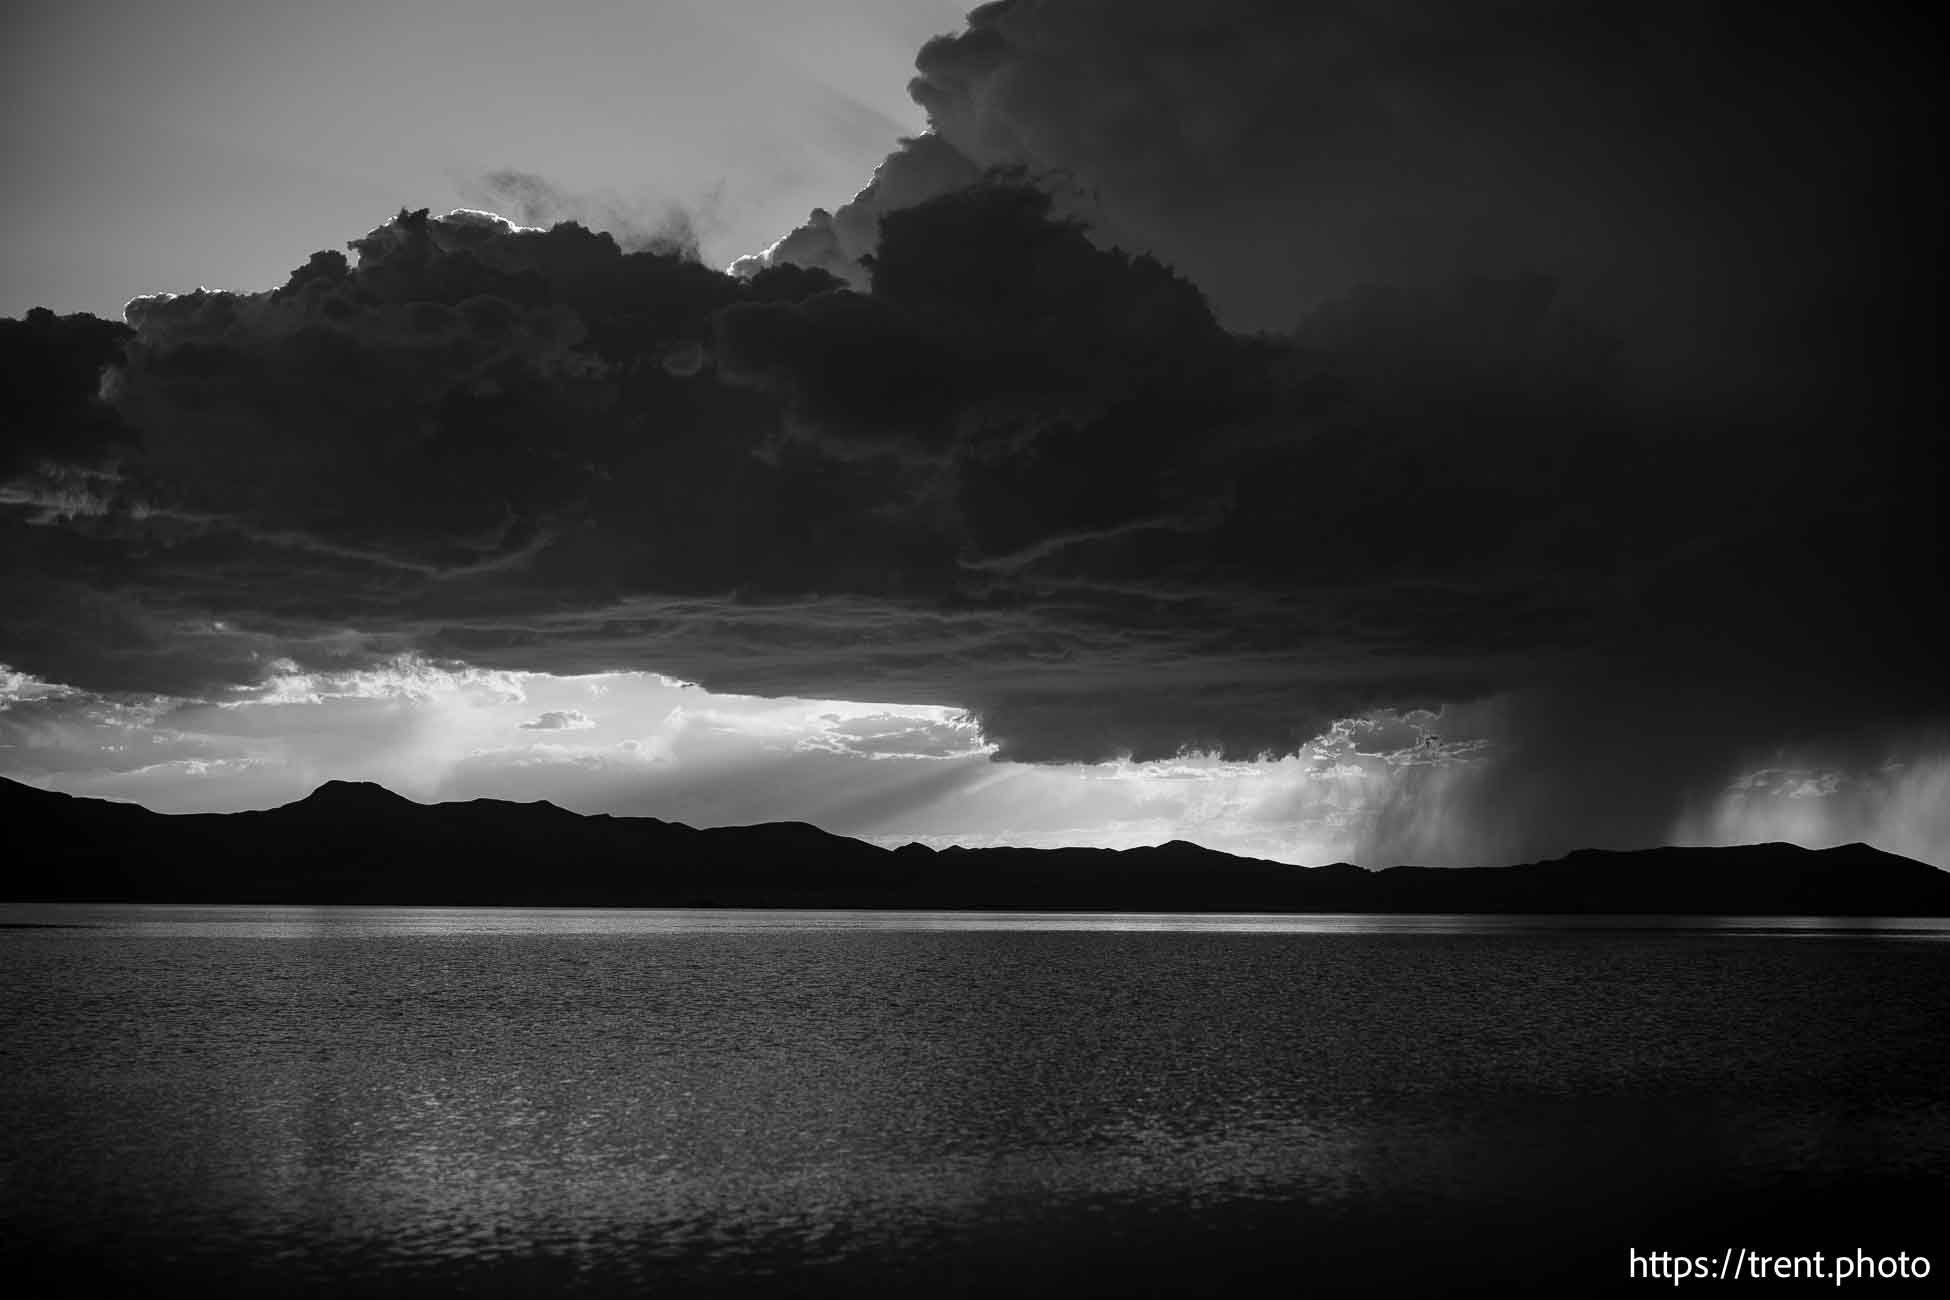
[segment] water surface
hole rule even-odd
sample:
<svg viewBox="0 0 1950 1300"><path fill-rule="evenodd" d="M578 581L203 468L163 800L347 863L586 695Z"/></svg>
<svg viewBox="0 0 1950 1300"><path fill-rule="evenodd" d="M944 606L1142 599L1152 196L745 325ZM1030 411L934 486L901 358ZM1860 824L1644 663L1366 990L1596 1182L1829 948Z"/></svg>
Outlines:
<svg viewBox="0 0 1950 1300"><path fill-rule="evenodd" d="M822 912L8 906L0 908L0 1182L9 1252L46 1278L219 1292L382 1294L916 1293L1122 1294L1614 1287L1628 1248L1932 1248L1919 1235L1950 1205L1950 924L1880 920L1093 915Z"/></svg>

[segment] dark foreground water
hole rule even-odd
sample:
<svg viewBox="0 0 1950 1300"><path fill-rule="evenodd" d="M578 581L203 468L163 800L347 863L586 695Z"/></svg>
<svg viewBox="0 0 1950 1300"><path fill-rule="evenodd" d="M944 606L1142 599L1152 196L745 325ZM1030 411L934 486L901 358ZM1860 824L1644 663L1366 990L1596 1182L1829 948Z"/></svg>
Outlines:
<svg viewBox="0 0 1950 1300"><path fill-rule="evenodd" d="M1950 926L1910 922L1584 923L1449 917L1160 918L831 913L6 907L0 917L0 1196L8 1277L38 1296L114 1284L127 1294L913 1294L1078 1295L1664 1291L1670 1283L1628 1279L1628 1251L1933 1254L1935 1282L1858 1282L1850 1290L1923 1292L1950 1273Z"/></svg>

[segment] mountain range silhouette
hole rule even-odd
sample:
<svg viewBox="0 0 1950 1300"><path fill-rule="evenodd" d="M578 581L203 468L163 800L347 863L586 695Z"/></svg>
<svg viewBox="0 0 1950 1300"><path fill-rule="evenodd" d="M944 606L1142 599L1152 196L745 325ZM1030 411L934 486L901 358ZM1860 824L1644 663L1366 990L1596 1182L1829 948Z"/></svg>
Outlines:
<svg viewBox="0 0 1950 1300"><path fill-rule="evenodd" d="M1401 866L1376 871L1342 863L1312 868L1229 855L1183 841L1134 849L883 848L795 822L706 829L650 818L576 814L551 804L488 800L421 805L372 783L328 782L297 802L258 812L163 815L133 804L68 796L0 778L0 818L13 851L0 896L13 901L302 904L1010 909L1120 911L1950 916L1950 873L1858 843L1815 851L1779 842L1737 847L1577 851L1559 859L1507 867L1460 869Z"/></svg>

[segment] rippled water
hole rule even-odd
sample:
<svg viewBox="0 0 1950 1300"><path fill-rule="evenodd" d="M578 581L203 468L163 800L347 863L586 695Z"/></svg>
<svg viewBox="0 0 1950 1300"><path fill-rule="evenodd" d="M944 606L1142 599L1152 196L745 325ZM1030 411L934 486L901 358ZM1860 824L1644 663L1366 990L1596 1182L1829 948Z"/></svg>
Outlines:
<svg viewBox="0 0 1950 1300"><path fill-rule="evenodd" d="M1617 1284L1628 1248L1932 1248L1950 1197L1950 928L1938 923L1568 921L1441 917L1111 917L769 912L652 912L8 906L0 909L0 1182L9 1254L48 1280L286 1294L808 1293L1181 1294Z"/></svg>

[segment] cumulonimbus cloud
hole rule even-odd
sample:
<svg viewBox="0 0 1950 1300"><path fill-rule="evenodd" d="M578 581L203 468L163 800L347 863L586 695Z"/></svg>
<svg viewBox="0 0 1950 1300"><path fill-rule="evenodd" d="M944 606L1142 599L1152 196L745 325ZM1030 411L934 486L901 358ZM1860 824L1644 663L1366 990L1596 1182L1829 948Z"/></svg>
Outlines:
<svg viewBox="0 0 1950 1300"><path fill-rule="evenodd" d="M1897 111L1842 115L1831 102L1862 69L1862 41L1829 43L1805 103L1726 14L1632 38L1584 8L1520 5L1459 41L1443 7L1295 6L1244 53L1224 35L1229 10L1025 3L978 9L967 32L922 51L917 91L937 129L888 161L871 204L833 211L737 277L566 224L527 229L489 214L406 212L264 292L137 299L124 325L38 314L0 336L30 395L9 409L0 514L0 657L20 671L91 690L207 694L263 680L276 662L336 673L401 656L557 673L649 668L726 691L965 707L998 757L1040 761L1292 753L1352 714L1502 700L1501 761L1440 779L1479 810L1516 788L1613 803L1616 827L1667 825L1679 772L1702 781L1787 716L1811 732L1901 722L1950 705L1926 622L1940 579L1921 273L1935 247L1919 237L1893 278L1910 188L1859 181L1856 159L1905 140ZM1801 144L1792 170L1742 152L1776 129ZM1678 765L1633 731L1655 716L1691 747ZM1722 203L1718 157L1753 194ZM1712 100L1678 145L1666 119ZM1654 706L1680 681L1701 712Z"/></svg>

